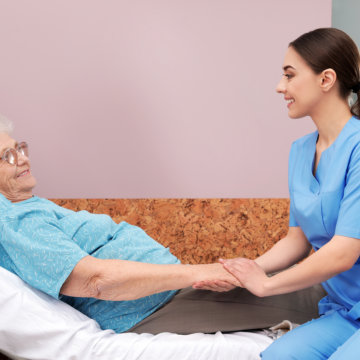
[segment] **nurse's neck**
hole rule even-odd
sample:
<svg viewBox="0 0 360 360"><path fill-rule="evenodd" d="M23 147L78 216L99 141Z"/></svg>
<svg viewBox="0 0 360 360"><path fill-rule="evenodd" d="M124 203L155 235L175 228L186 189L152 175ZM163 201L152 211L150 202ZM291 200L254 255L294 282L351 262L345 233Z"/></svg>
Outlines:
<svg viewBox="0 0 360 360"><path fill-rule="evenodd" d="M317 142L317 148L322 151L329 147L336 139L345 125L352 116L349 106L346 100L342 100L338 95L336 98L323 104L318 104L315 111L313 111L310 115L316 126L319 134Z"/></svg>

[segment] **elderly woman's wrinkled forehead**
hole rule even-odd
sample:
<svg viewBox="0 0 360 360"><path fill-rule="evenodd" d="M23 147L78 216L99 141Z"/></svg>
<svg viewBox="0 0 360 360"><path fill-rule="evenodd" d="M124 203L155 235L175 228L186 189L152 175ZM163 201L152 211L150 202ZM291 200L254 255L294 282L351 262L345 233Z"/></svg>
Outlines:
<svg viewBox="0 0 360 360"><path fill-rule="evenodd" d="M15 142L15 141L8 133L0 131L0 148L2 148L4 146L8 147L8 143L11 142Z"/></svg>
<svg viewBox="0 0 360 360"><path fill-rule="evenodd" d="M4 149L10 147L14 147L16 141L12 139L10 135L13 129L13 123L8 119L4 116L0 114L0 154L2 153Z"/></svg>
<svg viewBox="0 0 360 360"><path fill-rule="evenodd" d="M4 132L10 134L11 134L13 130L13 123L8 119L4 116L0 114L0 132Z"/></svg>
<svg viewBox="0 0 360 360"><path fill-rule="evenodd" d="M6 148L13 148L16 146L16 142L8 133L4 132L0 132L0 157L2 153Z"/></svg>

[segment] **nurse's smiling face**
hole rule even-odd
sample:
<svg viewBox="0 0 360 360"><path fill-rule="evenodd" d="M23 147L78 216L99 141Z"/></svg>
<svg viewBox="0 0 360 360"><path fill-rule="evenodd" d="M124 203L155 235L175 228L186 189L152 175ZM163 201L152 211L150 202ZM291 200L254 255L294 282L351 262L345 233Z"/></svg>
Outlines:
<svg viewBox="0 0 360 360"><path fill-rule="evenodd" d="M288 115L292 118L300 118L308 115L311 116L316 110L317 106L321 100L323 95L321 88L322 74L315 74L300 55L291 47L289 47L285 56L283 68L284 73L276 89L277 92L283 94L288 106Z"/></svg>

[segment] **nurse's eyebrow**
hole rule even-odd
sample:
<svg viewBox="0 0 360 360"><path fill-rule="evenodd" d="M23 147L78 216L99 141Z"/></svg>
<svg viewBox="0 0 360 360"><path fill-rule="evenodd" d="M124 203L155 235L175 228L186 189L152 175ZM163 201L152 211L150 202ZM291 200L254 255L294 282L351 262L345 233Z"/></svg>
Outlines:
<svg viewBox="0 0 360 360"><path fill-rule="evenodd" d="M289 69L297 70L292 66L291 65L287 65L283 67L283 70L286 71Z"/></svg>

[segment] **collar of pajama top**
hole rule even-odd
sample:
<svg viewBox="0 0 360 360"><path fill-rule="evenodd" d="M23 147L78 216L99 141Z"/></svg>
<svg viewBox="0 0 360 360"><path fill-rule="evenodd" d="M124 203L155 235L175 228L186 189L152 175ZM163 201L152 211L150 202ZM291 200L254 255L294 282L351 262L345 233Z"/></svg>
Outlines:
<svg viewBox="0 0 360 360"><path fill-rule="evenodd" d="M331 240L334 235L340 235L360 239L360 120L353 116L345 125L332 145L322 152L315 176L313 174L314 162L318 132L316 131L299 139L292 144L289 160L290 226L300 226L315 251ZM344 308L349 311L349 315L355 319L360 318L360 263L359 258L353 268L334 277L322 284L329 295L320 301L319 306L320 313L325 313L330 310Z"/></svg>

